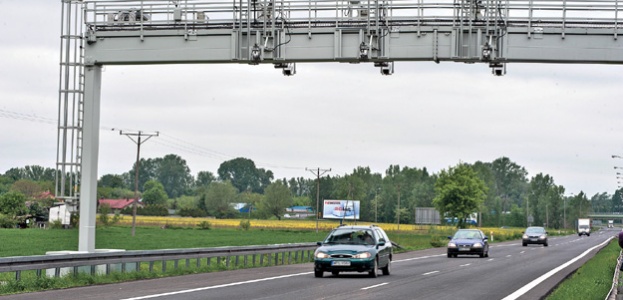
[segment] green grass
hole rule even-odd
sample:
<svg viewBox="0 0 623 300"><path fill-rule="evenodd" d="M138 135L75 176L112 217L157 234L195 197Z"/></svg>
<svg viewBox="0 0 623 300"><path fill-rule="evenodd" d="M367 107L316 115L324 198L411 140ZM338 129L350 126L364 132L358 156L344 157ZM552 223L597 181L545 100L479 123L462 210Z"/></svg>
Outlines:
<svg viewBox="0 0 623 300"><path fill-rule="evenodd" d="M578 299L589 300L593 299L598 300L604 300L610 290L618 256L621 250L616 240L613 240L585 264L576 271L572 276L561 283L546 299L549 300Z"/></svg>
<svg viewBox="0 0 623 300"><path fill-rule="evenodd" d="M252 230L218 229L204 230L187 228L175 229L162 229L155 227L136 227L136 235L132 237L130 227L103 227L96 230L96 249L105 249L145 250L162 249L189 248L201 248L227 246L259 245L306 242L315 242L323 239L329 232L275 230L250 229ZM58 229L52 230L30 229L0 229L0 257L17 256L44 255L47 251L72 250L78 250L78 229Z"/></svg>

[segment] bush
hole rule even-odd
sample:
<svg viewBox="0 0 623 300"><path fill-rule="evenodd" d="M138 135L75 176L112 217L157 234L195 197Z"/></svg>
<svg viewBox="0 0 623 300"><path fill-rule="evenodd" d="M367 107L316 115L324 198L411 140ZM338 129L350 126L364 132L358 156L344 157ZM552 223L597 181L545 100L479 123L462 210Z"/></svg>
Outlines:
<svg viewBox="0 0 623 300"><path fill-rule="evenodd" d="M437 235L433 235L432 237L431 235L431 240L430 242L431 246L436 247L443 247L447 245L447 237L445 237Z"/></svg>
<svg viewBox="0 0 623 300"><path fill-rule="evenodd" d="M203 210L199 208L181 208L179 211L179 215L183 217L194 217L192 218L199 217L206 217L207 215L207 213Z"/></svg>
<svg viewBox="0 0 623 300"><path fill-rule="evenodd" d="M251 224L249 220L241 220L240 223L240 228L244 229L245 230L249 230L251 228Z"/></svg>
<svg viewBox="0 0 623 300"><path fill-rule="evenodd" d="M196 225L201 229L208 230L212 229L211 228L211 223L208 221L203 221Z"/></svg>
<svg viewBox="0 0 623 300"><path fill-rule="evenodd" d="M137 207L137 215L152 216L168 216L168 210L166 206L164 205L157 204L155 205L147 205L144 207ZM122 214L132 215L132 207L130 206L122 210Z"/></svg>

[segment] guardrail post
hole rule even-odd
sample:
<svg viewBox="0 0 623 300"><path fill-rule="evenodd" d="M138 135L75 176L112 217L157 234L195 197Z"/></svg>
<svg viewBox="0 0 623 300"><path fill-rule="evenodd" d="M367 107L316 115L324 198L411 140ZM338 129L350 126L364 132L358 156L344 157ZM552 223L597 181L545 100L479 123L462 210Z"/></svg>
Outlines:
<svg viewBox="0 0 623 300"><path fill-rule="evenodd" d="M136 262L135 265L136 263L135 267L135 271L139 272L141 267L140 268L141 264L140 262Z"/></svg>
<svg viewBox="0 0 623 300"><path fill-rule="evenodd" d="M55 272L54 276L57 278L60 277L60 268L55 268Z"/></svg>
<svg viewBox="0 0 623 300"><path fill-rule="evenodd" d="M166 271L166 264L167 266L166 260L163 260L162 263L162 273L165 273Z"/></svg>
<svg viewBox="0 0 623 300"><path fill-rule="evenodd" d="M150 261L149 264L149 271L150 273L153 272L154 261Z"/></svg>
<svg viewBox="0 0 623 300"><path fill-rule="evenodd" d="M110 264L106 264L105 267L105 271L106 275L109 275L110 273Z"/></svg>
<svg viewBox="0 0 623 300"><path fill-rule="evenodd" d="M252 257L252 266L255 267L256 255L257 254L253 254Z"/></svg>
<svg viewBox="0 0 623 300"><path fill-rule="evenodd" d="M217 268L221 266L221 257L219 256L217 256Z"/></svg>
<svg viewBox="0 0 623 300"><path fill-rule="evenodd" d="M21 271L16 271L15 274L15 279L16 281L20 281L21 277Z"/></svg>
<svg viewBox="0 0 623 300"><path fill-rule="evenodd" d="M96 265L91 265L90 268L90 273L91 275L95 275L96 273Z"/></svg>
<svg viewBox="0 0 623 300"><path fill-rule="evenodd" d="M230 261L231 257L229 256L227 256L226 259L226 268L229 269L230 265Z"/></svg>
<svg viewBox="0 0 623 300"><path fill-rule="evenodd" d="M175 259L177 260L174 260L174 270L177 269L178 269L179 262L178 264L179 260Z"/></svg>
<svg viewBox="0 0 623 300"><path fill-rule="evenodd" d="M211 257L208 257L207 260L207 266L210 267L211 265Z"/></svg>
<svg viewBox="0 0 623 300"><path fill-rule="evenodd" d="M125 273L126 271L126 263L121 263L121 273Z"/></svg>
<svg viewBox="0 0 623 300"><path fill-rule="evenodd" d="M259 261L261 267L262 265L263 267L263 263L264 255L263 254L260 254L260 263Z"/></svg>
<svg viewBox="0 0 623 300"><path fill-rule="evenodd" d="M276 252L275 255L275 259L274 264L276 267L279 263L279 252Z"/></svg>
<svg viewBox="0 0 623 300"><path fill-rule="evenodd" d="M198 257L196 260L196 268L200 268L201 264L201 258Z"/></svg>
<svg viewBox="0 0 623 300"><path fill-rule="evenodd" d="M243 262L244 266L242 267L247 268L248 255L244 255Z"/></svg>
<svg viewBox="0 0 623 300"><path fill-rule="evenodd" d="M234 267L237 268L239 264L239 257L237 254L235 257L235 262Z"/></svg>
<svg viewBox="0 0 623 300"><path fill-rule="evenodd" d="M78 275L78 266L74 266L73 269L73 277L77 277Z"/></svg>
<svg viewBox="0 0 623 300"><path fill-rule="evenodd" d="M299 251L295 251L294 254L295 258L294 256L294 261L297 262L298 258Z"/></svg>
<svg viewBox="0 0 623 300"><path fill-rule="evenodd" d="M186 265L185 263L187 269L188 268L190 267L190 259L186 259Z"/></svg>

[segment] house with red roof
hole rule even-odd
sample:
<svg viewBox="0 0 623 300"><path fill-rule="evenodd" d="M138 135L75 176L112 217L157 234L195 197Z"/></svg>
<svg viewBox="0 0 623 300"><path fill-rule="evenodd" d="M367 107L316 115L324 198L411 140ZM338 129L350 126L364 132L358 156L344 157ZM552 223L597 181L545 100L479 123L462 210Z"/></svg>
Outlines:
<svg viewBox="0 0 623 300"><path fill-rule="evenodd" d="M114 211L120 211L130 206L134 203L134 199L99 199L98 201L98 205L107 205ZM142 207L144 206L139 200L137 203L137 207Z"/></svg>

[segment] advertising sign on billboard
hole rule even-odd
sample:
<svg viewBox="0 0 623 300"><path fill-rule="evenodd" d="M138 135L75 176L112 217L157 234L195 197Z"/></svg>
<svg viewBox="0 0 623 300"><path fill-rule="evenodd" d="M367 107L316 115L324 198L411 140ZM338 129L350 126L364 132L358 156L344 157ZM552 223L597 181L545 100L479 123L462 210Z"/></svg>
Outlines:
<svg viewBox="0 0 623 300"><path fill-rule="evenodd" d="M324 200L323 211L323 218L328 219L343 219L358 220L360 216L360 201L356 200Z"/></svg>

